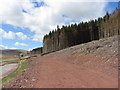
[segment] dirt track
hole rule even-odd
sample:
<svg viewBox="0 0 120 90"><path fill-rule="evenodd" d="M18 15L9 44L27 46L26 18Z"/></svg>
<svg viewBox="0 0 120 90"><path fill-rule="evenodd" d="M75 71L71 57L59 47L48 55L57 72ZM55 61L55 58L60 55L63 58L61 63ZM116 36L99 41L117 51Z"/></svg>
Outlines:
<svg viewBox="0 0 120 90"><path fill-rule="evenodd" d="M6 86L7 87L21 87L26 88L24 87L31 88L109 88L107 87L112 88L118 87L117 82L117 74L112 73L111 75L106 74L97 70L87 67L83 67L79 65L74 64L61 60L59 60L59 61L52 58L51 60L49 56L47 57L40 57L32 59L34 60L38 60L39 63L32 68L28 70L29 71L23 73L23 74L19 76Z"/></svg>
<svg viewBox="0 0 120 90"><path fill-rule="evenodd" d="M114 46L117 45L116 44L112 46L111 45L112 48L106 49L105 48L103 53L102 51L102 54L97 53L101 50L102 50L100 46L99 51L98 49L94 50L94 53L82 53L77 51L80 49L72 50L76 48L75 47L72 49L68 50L64 50L51 54L43 56L40 56L36 58L32 58L30 61L30 67L32 67L25 72L24 72L16 78L9 83L4 86L4 87L15 88L117 88L118 86L118 64L117 66L118 61L117 56L116 54L112 54L113 53L112 49L115 50L113 47L113 46L116 48L118 46ZM108 52L110 53L105 53Z"/></svg>

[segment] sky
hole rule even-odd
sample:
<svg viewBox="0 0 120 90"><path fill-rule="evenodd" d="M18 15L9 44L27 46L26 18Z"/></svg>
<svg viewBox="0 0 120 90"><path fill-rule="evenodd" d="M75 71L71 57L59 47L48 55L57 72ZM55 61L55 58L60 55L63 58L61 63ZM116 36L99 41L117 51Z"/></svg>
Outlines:
<svg viewBox="0 0 120 90"><path fill-rule="evenodd" d="M31 50L34 48L40 47L43 46L42 40L44 35L48 33L50 32L48 31L54 30L57 26L58 24L61 28L62 25L67 25L75 23L78 23L82 21L88 21L92 19L96 19L99 17L103 17L108 10L109 13L113 13L113 12L118 6L118 0L114 1L114 2L111 0L86 0L0 0L0 49L18 49Z"/></svg>

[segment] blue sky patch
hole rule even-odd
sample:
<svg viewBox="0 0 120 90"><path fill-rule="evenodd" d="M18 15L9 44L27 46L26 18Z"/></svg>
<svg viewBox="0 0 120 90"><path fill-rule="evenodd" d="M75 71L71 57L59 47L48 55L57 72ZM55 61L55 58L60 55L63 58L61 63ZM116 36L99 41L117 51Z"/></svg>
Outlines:
<svg viewBox="0 0 120 90"><path fill-rule="evenodd" d="M39 2L35 1L31 2L33 3L35 8L44 7L42 6L47 6L47 4L43 1Z"/></svg>

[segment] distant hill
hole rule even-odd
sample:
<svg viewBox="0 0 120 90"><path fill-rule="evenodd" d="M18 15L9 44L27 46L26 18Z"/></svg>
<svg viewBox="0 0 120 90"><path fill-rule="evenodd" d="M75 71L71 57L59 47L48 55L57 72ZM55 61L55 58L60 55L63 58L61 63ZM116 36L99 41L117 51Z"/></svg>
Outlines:
<svg viewBox="0 0 120 90"><path fill-rule="evenodd" d="M0 50L0 57L3 59L15 58L18 57L18 56L20 53L27 54L27 51L26 50L14 49L3 49L5 50Z"/></svg>

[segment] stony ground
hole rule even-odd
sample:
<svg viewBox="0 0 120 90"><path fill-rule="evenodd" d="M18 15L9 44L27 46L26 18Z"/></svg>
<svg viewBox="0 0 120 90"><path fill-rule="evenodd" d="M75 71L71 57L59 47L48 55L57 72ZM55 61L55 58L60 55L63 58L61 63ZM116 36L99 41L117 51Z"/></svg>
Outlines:
<svg viewBox="0 0 120 90"><path fill-rule="evenodd" d="M116 36L114 37L109 38L98 40L100 41L94 41L87 43L68 48L63 50L52 53L47 55L35 57L30 59L30 65L29 63L30 68L17 77L7 84L2 87L9 88L117 88L118 86L118 37Z"/></svg>

